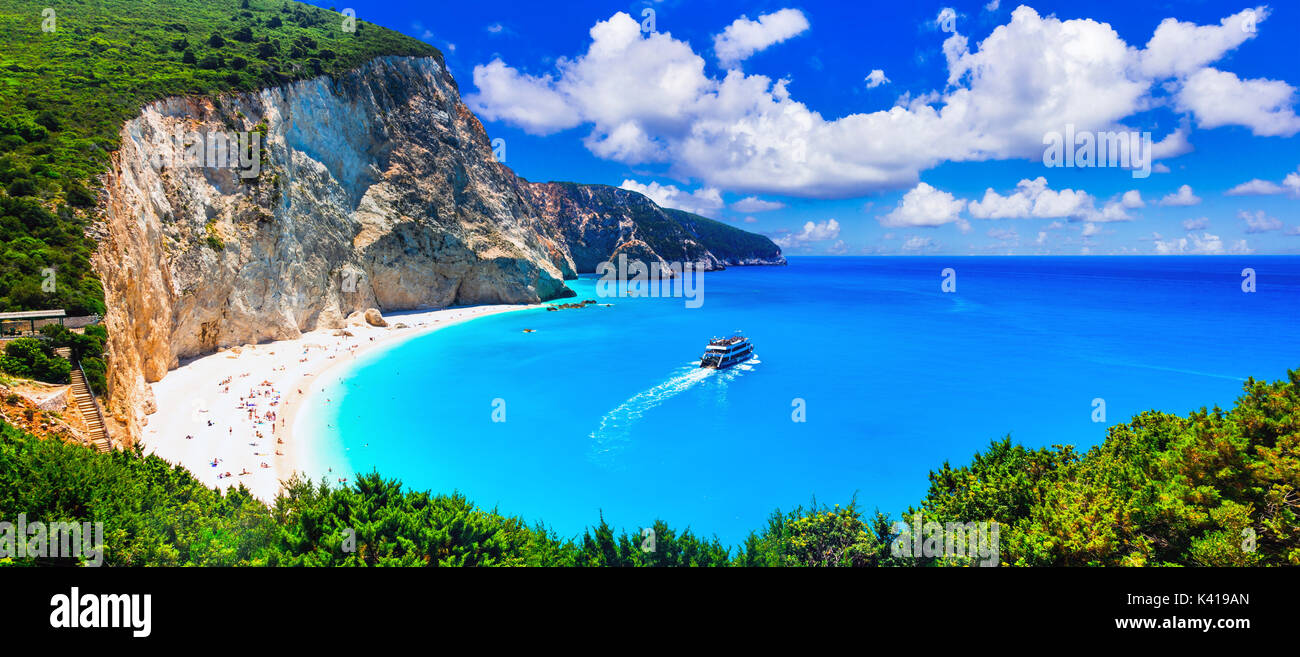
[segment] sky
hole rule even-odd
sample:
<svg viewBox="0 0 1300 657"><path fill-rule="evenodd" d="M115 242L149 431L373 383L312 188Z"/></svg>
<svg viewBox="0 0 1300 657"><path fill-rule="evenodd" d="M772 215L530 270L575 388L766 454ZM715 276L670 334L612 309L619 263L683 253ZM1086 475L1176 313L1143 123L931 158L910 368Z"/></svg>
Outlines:
<svg viewBox="0 0 1300 657"><path fill-rule="evenodd" d="M433 2L353 3L359 18L410 34L441 49L466 101L493 139L504 139L504 162L527 180L610 184L645 193L663 206L688 210L772 237L788 255L1057 255L1300 254L1300 117L1296 115L1300 69L1293 38L1300 26L1300 3L1246 4L1213 1L1119 2L810 2L646 0L631 2Z"/></svg>

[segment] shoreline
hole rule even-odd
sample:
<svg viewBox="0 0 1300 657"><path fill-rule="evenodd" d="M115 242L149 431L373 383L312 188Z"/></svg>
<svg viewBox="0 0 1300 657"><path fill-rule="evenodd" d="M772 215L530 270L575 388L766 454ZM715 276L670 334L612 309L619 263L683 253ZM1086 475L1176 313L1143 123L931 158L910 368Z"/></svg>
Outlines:
<svg viewBox="0 0 1300 657"><path fill-rule="evenodd" d="M359 356L374 354L406 341L480 317L541 307L537 305L478 305L422 311L402 311L384 315L388 328L350 322L345 327L314 330L294 339L231 348L185 362L151 385L159 409L149 417L140 442L146 454L155 454L173 464L182 465L207 486L226 489L242 484L257 498L270 504L279 492L284 481L296 474L319 475L308 471L318 447L310 436L298 436L294 430L317 381L344 363L354 363Z"/></svg>

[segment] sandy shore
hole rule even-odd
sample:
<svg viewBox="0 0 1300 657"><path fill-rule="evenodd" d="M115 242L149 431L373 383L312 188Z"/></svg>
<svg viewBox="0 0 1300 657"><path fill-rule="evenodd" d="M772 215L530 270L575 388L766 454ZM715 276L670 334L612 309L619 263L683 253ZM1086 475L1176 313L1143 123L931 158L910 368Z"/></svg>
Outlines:
<svg viewBox="0 0 1300 657"><path fill-rule="evenodd" d="M333 368L366 352L479 317L537 306L495 305L385 314L390 327L347 326L348 337L335 328L308 333L297 339L235 348L189 361L152 385L158 411L150 416L142 438L144 451L185 467L208 486L226 488L242 484L261 500L271 501L280 489L282 481L306 469L313 446L301 436L295 441L292 424L315 380Z"/></svg>

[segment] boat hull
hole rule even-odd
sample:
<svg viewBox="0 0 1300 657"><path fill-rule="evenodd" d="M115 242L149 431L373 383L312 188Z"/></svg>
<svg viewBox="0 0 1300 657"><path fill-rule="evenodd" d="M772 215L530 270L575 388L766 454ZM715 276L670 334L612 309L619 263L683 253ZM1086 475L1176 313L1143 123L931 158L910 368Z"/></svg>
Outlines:
<svg viewBox="0 0 1300 657"><path fill-rule="evenodd" d="M699 368L722 369L726 369L735 365L749 360L753 355L753 349L750 347L741 352L731 354L724 358L705 358L701 360Z"/></svg>

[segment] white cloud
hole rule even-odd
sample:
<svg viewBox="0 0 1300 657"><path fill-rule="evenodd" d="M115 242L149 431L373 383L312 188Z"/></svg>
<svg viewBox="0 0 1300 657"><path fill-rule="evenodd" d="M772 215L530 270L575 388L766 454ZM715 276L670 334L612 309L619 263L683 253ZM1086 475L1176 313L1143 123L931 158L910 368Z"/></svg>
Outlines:
<svg viewBox="0 0 1300 657"><path fill-rule="evenodd" d="M754 196L750 196L742 199L731 204L731 209L743 213L758 213L782 209L787 206L783 203L764 200Z"/></svg>
<svg viewBox="0 0 1300 657"><path fill-rule="evenodd" d="M1206 232L1199 235L1192 235L1174 240L1163 241L1159 240L1154 242L1155 253L1162 255L1220 255L1230 252L1236 254L1247 254L1253 252L1245 240L1238 240L1230 249L1226 248L1222 239L1218 236Z"/></svg>
<svg viewBox="0 0 1300 657"><path fill-rule="evenodd" d="M497 60L473 69L478 91L466 99L485 119L507 121L535 134L547 134L578 125L591 126L585 144L600 156L626 163L669 162L674 176L732 192L824 198L847 198L917 185L921 172L945 162L1042 158L1042 136L1073 123L1079 131L1125 130L1124 121L1165 101L1152 95L1157 90L1175 94L1174 106L1204 127L1242 124L1258 134L1294 134L1300 127L1289 102L1292 89L1282 81L1240 80L1233 74L1203 67L1171 81L1152 75L1175 75L1227 53L1236 41L1218 32L1234 18L1206 33L1191 31L1192 38L1208 40L1193 53L1179 52L1189 24L1163 24L1146 50L1130 46L1107 24L1088 19L1059 20L1022 5L977 45L955 32L943 42L949 75L944 90L905 95L892 109L827 118L791 96L787 81L730 70L720 78L705 74L705 62L688 43L665 33L643 33L638 22L623 11L594 25L586 53L558 60L554 72L530 75ZM778 35L802 32L793 14L775 13L789 17L769 25L743 18L723 32L723 52L735 60ZM1159 141L1159 156L1167 157L1189 150L1190 122Z"/></svg>
<svg viewBox="0 0 1300 657"><path fill-rule="evenodd" d="M1292 172L1287 175L1280 184L1260 179L1254 179L1238 185L1227 191L1225 195L1272 195L1285 193L1300 196L1300 172Z"/></svg>
<svg viewBox="0 0 1300 657"><path fill-rule="evenodd" d="M1130 207L1141 207L1140 195L1134 190L1124 195L1122 200L1106 203L1099 211L1095 205L1095 198L1086 192L1072 189L1052 190L1043 176L1033 180L1025 179L1019 182L1015 192L1005 196L990 188L986 189L983 199L970 202L969 210L972 217L980 219L1068 218L1099 222L1127 221L1131 219L1124 210Z"/></svg>
<svg viewBox="0 0 1300 657"><path fill-rule="evenodd" d="M882 69L873 69L865 79L866 85L869 89L877 87L883 84L887 84L892 81L885 75Z"/></svg>
<svg viewBox="0 0 1300 657"><path fill-rule="evenodd" d="M723 201L717 188L702 188L689 193L673 185L662 185L653 181L646 185L627 178L619 187L640 193L646 196L662 207L676 209L706 216L723 207Z"/></svg>
<svg viewBox="0 0 1300 657"><path fill-rule="evenodd" d="M1018 233L1012 229L990 229L987 233L987 235L1000 241L1007 242L1017 241L1019 237Z"/></svg>
<svg viewBox="0 0 1300 657"><path fill-rule="evenodd" d="M1162 255L1168 255L1192 253L1201 254L1221 254L1225 251L1220 236L1204 233L1198 236L1195 235L1168 241L1162 241L1158 240L1154 242L1155 253Z"/></svg>
<svg viewBox="0 0 1300 657"><path fill-rule="evenodd" d="M1189 75L1220 59L1227 53L1256 35L1256 31L1245 29L1246 22L1252 20L1257 24L1264 21L1270 12L1264 7L1248 9L1222 19L1219 25L1200 26L1168 17L1161 22L1139 56L1140 67L1143 73L1154 79Z"/></svg>
<svg viewBox="0 0 1300 657"><path fill-rule="evenodd" d="M724 66L733 66L767 47L785 41L806 31L810 26L808 20L800 10L786 8L773 13L761 15L756 22L743 16L732 23L722 33L714 36L714 49L720 64Z"/></svg>
<svg viewBox="0 0 1300 657"><path fill-rule="evenodd" d="M1209 222L1208 218L1202 217L1202 218L1183 220L1182 225L1183 229L1189 232L1198 230L1203 231L1209 227Z"/></svg>
<svg viewBox="0 0 1300 657"><path fill-rule="evenodd" d="M901 247L902 251L922 251L935 249L938 245L932 238L926 237L912 236L905 240Z"/></svg>
<svg viewBox="0 0 1300 657"><path fill-rule="evenodd" d="M744 218L744 222L750 224L757 223L758 221L755 217L749 216L748 216Z"/></svg>
<svg viewBox="0 0 1300 657"><path fill-rule="evenodd" d="M1096 224L1090 222L1085 224L1081 233L1083 237L1090 237L1098 234L1102 231Z"/></svg>
<svg viewBox="0 0 1300 657"><path fill-rule="evenodd" d="M1232 73L1209 68L1205 68L1190 76L1176 96L1176 106L1181 111L1192 113L1196 117L1199 127L1207 129L1230 125L1248 126L1255 136L1292 136L1300 131L1300 119L1292 108L1295 98L1295 89L1282 81L1261 79L1242 80Z"/></svg>
<svg viewBox="0 0 1300 657"><path fill-rule="evenodd" d="M1025 218L1061 218L1082 216L1094 210L1092 197L1085 192L1068 189L1057 191L1050 189L1044 176L1033 180L1020 180L1016 192L1004 197L991 188L987 189L982 200L970 202L970 213L972 217L980 219Z"/></svg>
<svg viewBox="0 0 1300 657"><path fill-rule="evenodd" d="M1139 190L1129 190L1123 194L1120 202L1123 207L1129 209L1135 209L1145 207L1145 203L1141 197Z"/></svg>
<svg viewBox="0 0 1300 657"><path fill-rule="evenodd" d="M1000 0L991 0L983 7L988 11L992 12L998 10L1000 6Z"/></svg>
<svg viewBox="0 0 1300 657"><path fill-rule="evenodd" d="M1253 179L1244 183L1240 184L1225 192L1226 195L1267 195L1280 194L1285 192L1287 188L1272 182L1259 179Z"/></svg>
<svg viewBox="0 0 1300 657"><path fill-rule="evenodd" d="M790 234L773 240L777 245L783 248L790 248L804 245L810 242L838 239L840 228L838 222L834 219L830 219L824 222L816 223L808 221L799 232Z"/></svg>
<svg viewBox="0 0 1300 657"><path fill-rule="evenodd" d="M1252 214L1246 211L1240 211L1237 216L1244 221L1246 225L1245 232L1249 234L1261 233L1276 230L1280 230L1284 227L1281 221L1267 215L1261 210Z"/></svg>
<svg viewBox="0 0 1300 657"><path fill-rule="evenodd" d="M492 34L501 34L505 29L501 23L497 22L489 25L486 27L486 31Z"/></svg>
<svg viewBox="0 0 1300 657"><path fill-rule="evenodd" d="M476 111L488 120L502 120L518 125L531 134L544 135L579 125L582 118L571 113L566 96L553 88L554 82L551 78L529 76L509 67L498 59L484 66L476 66L473 73L474 82L479 92L466 98L475 106Z"/></svg>
<svg viewBox="0 0 1300 657"><path fill-rule="evenodd" d="M717 84L704 75L704 60L693 52L689 45L663 33L642 34L639 23L621 11L608 21L598 22L590 31L592 42L586 54L573 59L562 58L557 62L558 76L533 76L524 74L498 60L474 68L473 76L478 92L465 97L469 105L487 119L511 122L534 134L544 135L588 122L596 126L585 142L592 150L604 148L600 155L627 162L640 162L660 159L662 136L689 129L691 108ZM629 148L636 141L642 142L641 147Z"/></svg>
<svg viewBox="0 0 1300 657"><path fill-rule="evenodd" d="M1196 196L1189 185L1185 184L1178 188L1177 192L1165 196L1160 202L1161 206L1184 207L1197 205L1201 202L1201 198Z"/></svg>
<svg viewBox="0 0 1300 657"><path fill-rule="evenodd" d="M879 219L880 225L888 227L935 226L957 221L967 202L956 198L950 193L938 190L926 183L922 182L905 194L895 209Z"/></svg>
<svg viewBox="0 0 1300 657"><path fill-rule="evenodd" d="M1151 147L1151 156L1153 160L1170 159L1192 152L1194 149L1189 140L1190 126L1185 123L1158 142L1153 143Z"/></svg>

